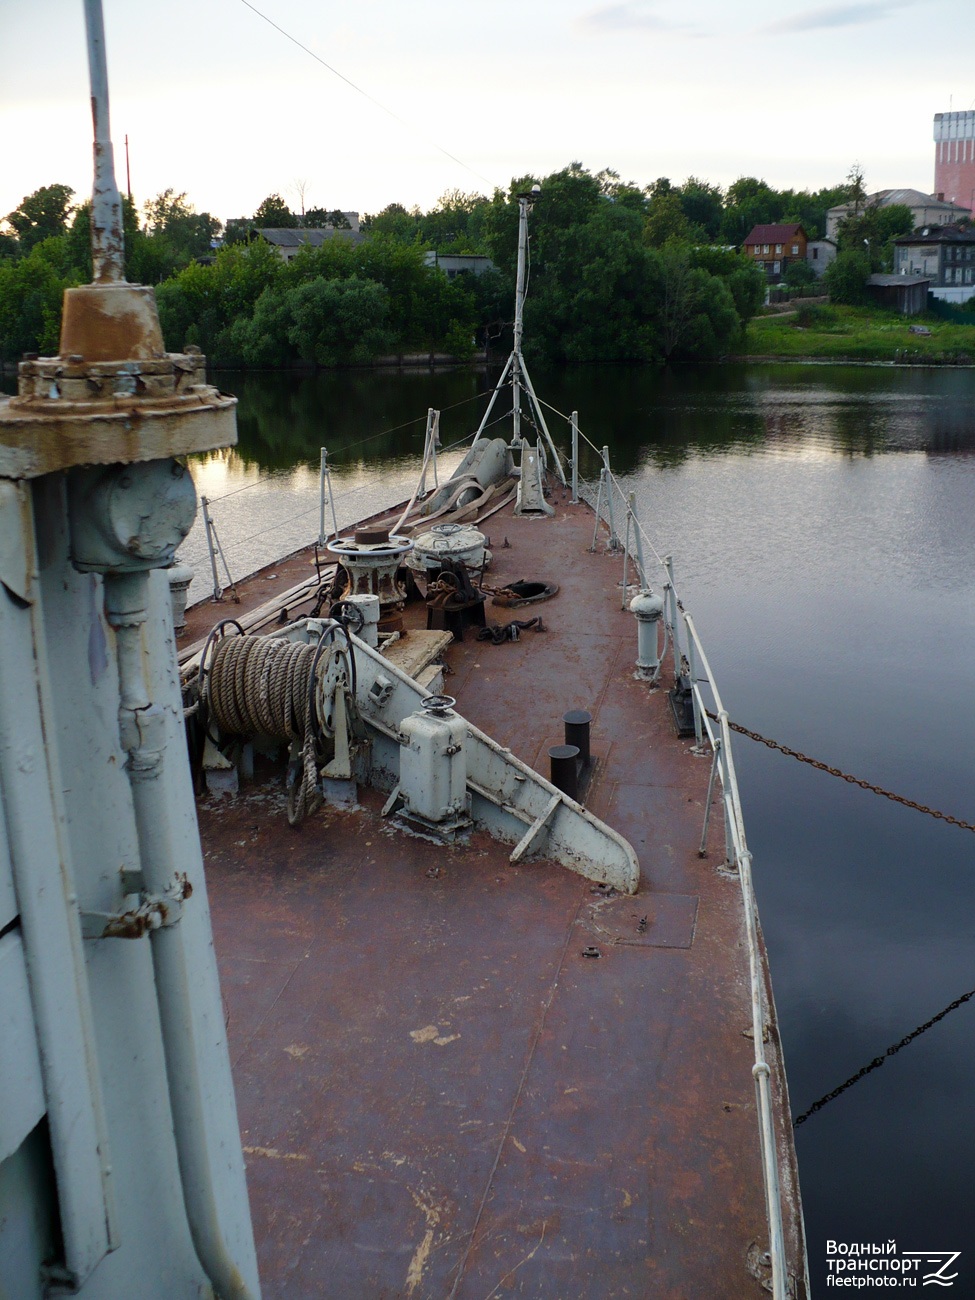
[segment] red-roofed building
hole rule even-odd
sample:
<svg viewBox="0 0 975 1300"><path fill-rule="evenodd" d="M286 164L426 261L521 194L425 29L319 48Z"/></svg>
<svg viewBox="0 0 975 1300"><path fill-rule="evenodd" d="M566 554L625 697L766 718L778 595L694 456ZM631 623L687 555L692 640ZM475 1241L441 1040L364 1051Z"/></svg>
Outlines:
<svg viewBox="0 0 975 1300"><path fill-rule="evenodd" d="M789 262L806 260L807 236L800 224L775 223L754 226L744 242L744 252L769 279L777 281L782 278Z"/></svg>

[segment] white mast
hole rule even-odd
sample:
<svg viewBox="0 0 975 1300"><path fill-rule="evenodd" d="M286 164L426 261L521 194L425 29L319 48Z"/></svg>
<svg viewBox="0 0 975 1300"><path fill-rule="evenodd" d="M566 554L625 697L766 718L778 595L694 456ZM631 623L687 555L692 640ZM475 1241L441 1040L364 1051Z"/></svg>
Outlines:
<svg viewBox="0 0 975 1300"><path fill-rule="evenodd" d="M562 483L566 483L561 463L527 370L522 352L523 324L523 311L527 288L528 244L528 215L534 201L541 195L541 187L537 183L529 190L517 195L519 207L519 224L513 347L474 438L481 436L487 424L498 394L509 379L512 387L512 447L519 447L521 443L522 391L527 395L528 410L551 450L555 468Z"/></svg>

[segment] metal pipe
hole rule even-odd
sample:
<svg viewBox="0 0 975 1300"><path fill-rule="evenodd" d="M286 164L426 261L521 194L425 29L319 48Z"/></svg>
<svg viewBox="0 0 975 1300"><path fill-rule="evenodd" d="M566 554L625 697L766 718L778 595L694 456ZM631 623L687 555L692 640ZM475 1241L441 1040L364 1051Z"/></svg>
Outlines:
<svg viewBox="0 0 975 1300"><path fill-rule="evenodd" d="M629 513L633 520L636 549L636 557L641 587L648 587L642 544L642 531L636 513L636 500L634 492L630 492L628 498L628 507Z"/></svg>
<svg viewBox="0 0 975 1300"><path fill-rule="evenodd" d="M574 410L571 414L572 458L571 485L571 504L579 504L579 435L578 412Z"/></svg>
<svg viewBox="0 0 975 1300"><path fill-rule="evenodd" d="M701 720L703 711L701 705L699 694L696 689L698 676L696 665L695 640L693 636L689 636L688 648L689 675L692 691L696 743L699 747L702 743L703 737Z"/></svg>
<svg viewBox="0 0 975 1300"><path fill-rule="evenodd" d="M534 408L535 417L545 437L553 456L554 467L562 484L566 484L564 472L558 452L549 430L538 398L535 391L523 357L519 357L520 369L528 393Z"/></svg>
<svg viewBox="0 0 975 1300"><path fill-rule="evenodd" d="M213 600L219 600L223 594L219 584L216 559L212 535L212 521L209 514L209 499L205 496L201 496L200 501L204 521L206 538L213 582Z"/></svg>
<svg viewBox="0 0 975 1300"><path fill-rule="evenodd" d="M506 382L514 360L513 352L508 358L501 375L491 395L489 402L479 425L474 435L473 441L477 440L485 430L498 395Z"/></svg>
<svg viewBox="0 0 975 1300"><path fill-rule="evenodd" d="M514 354L520 357L523 331L523 311L526 289L525 278L528 240L527 227L530 199L528 195L518 195L519 216L514 325Z"/></svg>
<svg viewBox="0 0 975 1300"><path fill-rule="evenodd" d="M623 547L623 567L621 587L621 610L626 608L629 555L629 547L631 527L631 513L628 505L625 518L625 535Z"/></svg>
<svg viewBox="0 0 975 1300"><path fill-rule="evenodd" d="M257 1300L228 1250L219 1219L215 1175L201 1083L206 1071L194 1030L193 1003L195 992L180 924L151 930L151 947L175 1140L188 1224L199 1261L220 1300ZM105 576L105 614L116 635L120 694L119 721L121 743L128 756L126 767L129 778L144 887L149 894L164 895L173 889L181 859L171 803L163 776L167 754L174 752L166 740L167 714L164 707L152 701L146 671L143 630L148 617L148 572Z"/></svg>
<svg viewBox="0 0 975 1300"><path fill-rule="evenodd" d="M609 447L605 445L602 449L602 457L606 474L607 490L607 513L609 529L609 539L607 548L610 552L620 549L620 542L615 530L615 519L613 507L613 482L610 464Z"/></svg>
<svg viewBox="0 0 975 1300"><path fill-rule="evenodd" d="M606 471L604 466L600 471L600 473L595 510L595 516L593 538L590 550L595 553L596 549L600 520L600 514L606 477Z"/></svg>
<svg viewBox="0 0 975 1300"><path fill-rule="evenodd" d="M713 747L713 756L710 773L699 854L702 858L706 856L706 848L714 786L718 768L720 740Z"/></svg>
<svg viewBox="0 0 975 1300"><path fill-rule="evenodd" d="M113 148L110 131L107 68L104 27L101 0L85 0L85 18L88 49L94 141L93 145L94 175L90 221L94 282L102 285L124 282L124 247L121 200L115 177Z"/></svg>

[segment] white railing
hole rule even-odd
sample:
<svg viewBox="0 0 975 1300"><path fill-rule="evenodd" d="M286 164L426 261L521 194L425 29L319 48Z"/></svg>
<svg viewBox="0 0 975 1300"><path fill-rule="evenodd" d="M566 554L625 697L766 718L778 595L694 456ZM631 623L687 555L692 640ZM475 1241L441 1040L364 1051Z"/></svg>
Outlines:
<svg viewBox="0 0 975 1300"><path fill-rule="evenodd" d="M610 468L607 449L598 447L580 432L576 413L565 417L572 432L572 483L574 500L582 488L600 515L606 505L607 550L620 550L611 503L615 491L626 509L626 541L622 548L624 604L627 596L628 565L633 564L641 587L649 587L644 561L645 545L661 567L665 607L665 635L672 642L675 676L684 678L691 690L696 746L710 746L712 763L701 845L703 854L715 784L719 782L724 815L727 867L739 876L747 936L754 1049L753 1079L755 1087L768 1231L773 1300L787 1300L791 1294L783 1222L780 1176L770 1069L765 1052L769 1021L756 900L732 749L729 722L701 639L692 617L686 611L675 586L671 556L660 556L637 517L633 493L626 494ZM601 460L598 488L584 482L579 475L579 441L584 439ZM714 708L709 711L701 687L708 687ZM632 536L636 555L629 555Z"/></svg>

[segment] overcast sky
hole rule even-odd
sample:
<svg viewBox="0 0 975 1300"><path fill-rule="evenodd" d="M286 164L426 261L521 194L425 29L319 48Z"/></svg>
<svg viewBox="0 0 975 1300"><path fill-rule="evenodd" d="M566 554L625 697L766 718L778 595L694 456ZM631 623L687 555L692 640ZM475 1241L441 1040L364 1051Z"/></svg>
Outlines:
<svg viewBox="0 0 975 1300"><path fill-rule="evenodd" d="M549 173L576 159L596 172L607 165L641 185L667 175L677 184L691 174L725 186L742 174L759 176L775 187L815 188L841 182L855 160L862 164L869 190L904 186L929 191L933 184L932 118L936 112L975 107L975 10L971 0L873 0L825 5L794 0L765 5L728 0L615 0L411 0L253 0L104 0L113 132L120 188L125 186L124 136L129 134L132 190L138 203L170 186L219 219L250 214L268 193L278 191L297 209L302 181L307 205L375 213L391 201L428 208L448 189L489 193L516 175ZM0 18L0 215L41 185L63 181L85 196L91 186L91 133L82 0L3 0Z"/></svg>

